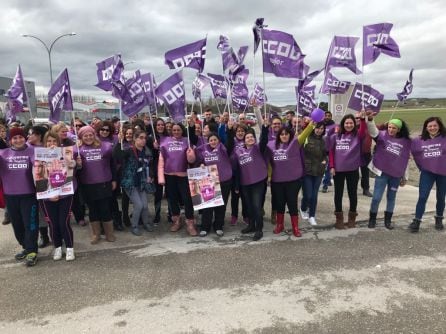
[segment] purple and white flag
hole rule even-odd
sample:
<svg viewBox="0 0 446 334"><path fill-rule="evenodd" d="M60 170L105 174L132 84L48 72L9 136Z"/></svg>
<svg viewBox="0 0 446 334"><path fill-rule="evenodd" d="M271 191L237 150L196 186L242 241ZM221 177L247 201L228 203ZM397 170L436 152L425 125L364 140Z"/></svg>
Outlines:
<svg viewBox="0 0 446 334"><path fill-rule="evenodd" d="M265 95L264 90L257 82L254 87L253 91L251 94L250 100L250 104L254 106L258 106L260 107L264 105L264 104L267 100Z"/></svg>
<svg viewBox="0 0 446 334"><path fill-rule="evenodd" d="M233 107L237 110L244 111L248 106L249 99L248 98L248 89L245 83L237 83L232 86L232 103Z"/></svg>
<svg viewBox="0 0 446 334"><path fill-rule="evenodd" d="M120 55L115 55L108 58L96 64L97 68L97 72L98 82L95 86L105 91L112 91L113 89L112 82L120 80L124 69L124 66Z"/></svg>
<svg viewBox="0 0 446 334"><path fill-rule="evenodd" d="M230 73L229 78L232 84L233 83L246 83L247 80L249 75L249 69L245 68L244 64L243 66L242 64L237 70L232 73Z"/></svg>
<svg viewBox="0 0 446 334"><path fill-rule="evenodd" d="M315 97L315 93L316 85L311 85L313 86L305 86L301 89L299 90L301 91L305 94L312 98L314 101Z"/></svg>
<svg viewBox="0 0 446 334"><path fill-rule="evenodd" d="M309 85L315 77L316 77L325 69L320 69L322 70L317 70L310 73L306 75L305 76L302 80L299 80L298 87L299 90L302 90L304 87ZM309 70L309 66L305 65L305 72L306 74Z"/></svg>
<svg viewBox="0 0 446 334"><path fill-rule="evenodd" d="M348 104L348 108L358 111L362 111L363 106L365 110L370 110L376 113L379 113L384 97L385 96L369 85L363 85L360 83L356 83L354 87Z"/></svg>
<svg viewBox="0 0 446 334"><path fill-rule="evenodd" d="M214 97L217 98L219 97L225 99L227 98L228 83L226 79L223 75L220 75L208 73L208 77L210 78L210 82Z"/></svg>
<svg viewBox="0 0 446 334"><path fill-rule="evenodd" d="M263 71L266 73L271 73L278 77L295 78L302 79L305 75L305 68L304 59L305 55L303 55L298 45L291 34L279 31L262 29L263 38L262 42L263 52Z"/></svg>
<svg viewBox="0 0 446 334"><path fill-rule="evenodd" d="M390 23L381 23L365 26L363 28L363 65L371 64L376 60L381 53L388 55L392 57L400 58L400 54L398 45L390 36L390 31L394 25Z"/></svg>
<svg viewBox="0 0 446 334"><path fill-rule="evenodd" d="M201 72L203 71L205 63L206 49L206 38L196 42L188 44L166 52L165 55L165 62L169 67L171 69L176 69L186 67L193 68Z"/></svg>
<svg viewBox="0 0 446 334"><path fill-rule="evenodd" d="M311 113L317 106L313 99L313 98L303 91L302 90L298 92L296 87L297 108L297 113L302 116L306 116L311 114Z"/></svg>
<svg viewBox="0 0 446 334"><path fill-rule="evenodd" d="M5 95L7 97L8 101L9 112L13 115L23 111L24 104L28 103L27 102L27 98L24 78L21 69L20 64L18 67L11 86Z"/></svg>
<svg viewBox="0 0 446 334"><path fill-rule="evenodd" d="M198 73L192 84L192 95L193 95L195 99L197 99L201 100L201 93L204 88L210 84L210 79L206 76L200 73Z"/></svg>
<svg viewBox="0 0 446 334"><path fill-rule="evenodd" d="M327 57L325 65L325 73L329 72L332 67L345 67L349 69L356 74L360 74L361 72L356 65L356 58L354 50L356 43L360 39L356 37L334 36Z"/></svg>
<svg viewBox="0 0 446 334"><path fill-rule="evenodd" d="M49 120L54 123L59 122L62 109L67 110L73 110L73 103L72 99L70 86L68 72L65 68L61 73L56 80L52 85L48 93L48 98L50 110L50 115Z"/></svg>
<svg viewBox="0 0 446 334"><path fill-rule="evenodd" d="M237 54L238 63L239 65L243 64L243 62L245 58L249 48L248 46L241 46Z"/></svg>
<svg viewBox="0 0 446 334"><path fill-rule="evenodd" d="M140 74L140 80L142 84L142 86L145 92L147 101L149 105L152 105L156 103L156 99L155 92L156 84L155 79L153 74L150 73Z"/></svg>
<svg viewBox="0 0 446 334"><path fill-rule="evenodd" d="M170 116L175 122L179 122L185 119L185 112L186 104L184 84L182 70L174 74L161 83L155 90L157 96L164 102L168 109Z"/></svg>
<svg viewBox="0 0 446 334"><path fill-rule="evenodd" d="M253 30L254 40L254 54L255 54L257 50L261 40L261 32L264 26L263 24L264 20L264 18L257 18L252 29Z"/></svg>
<svg viewBox="0 0 446 334"><path fill-rule="evenodd" d="M409 78L403 88L403 90L402 92L397 94L397 97L400 102L404 102L407 98L412 92L413 88L412 79L413 81L413 69L411 69L409 76Z"/></svg>
<svg viewBox="0 0 446 334"><path fill-rule="evenodd" d="M144 83L142 82L141 75L138 69L133 76L125 81L126 92L127 91L131 99L130 101L122 100L122 112L129 117L131 117L135 115L143 109L148 103L144 87Z"/></svg>
<svg viewBox="0 0 446 334"><path fill-rule="evenodd" d="M321 88L321 93L326 94L343 94L347 91L351 84L350 82L346 81L342 81L338 79L333 75L329 72L327 72L323 84Z"/></svg>

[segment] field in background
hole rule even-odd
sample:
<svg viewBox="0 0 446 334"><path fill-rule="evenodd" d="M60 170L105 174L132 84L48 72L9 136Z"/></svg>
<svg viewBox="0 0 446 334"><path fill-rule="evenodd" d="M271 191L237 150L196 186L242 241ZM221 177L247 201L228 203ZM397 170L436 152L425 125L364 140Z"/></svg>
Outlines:
<svg viewBox="0 0 446 334"><path fill-rule="evenodd" d="M426 119L431 116L436 116L441 117L444 123L446 123L446 108L424 108L422 109L397 109L395 112L393 117L400 118L404 120L408 124L411 134L416 134L421 133L422 126L425 120ZM377 115L376 120L376 124L382 123L388 121L392 113L392 109L386 109L388 110L383 110Z"/></svg>

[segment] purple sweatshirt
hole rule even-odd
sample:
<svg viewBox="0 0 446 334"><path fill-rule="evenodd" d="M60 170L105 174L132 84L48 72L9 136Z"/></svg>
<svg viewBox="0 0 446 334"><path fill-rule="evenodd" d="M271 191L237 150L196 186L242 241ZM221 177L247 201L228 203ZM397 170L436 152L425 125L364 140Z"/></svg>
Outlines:
<svg viewBox="0 0 446 334"><path fill-rule="evenodd" d="M34 148L25 144L25 149L17 150L9 148L0 151L0 176L3 184L4 194L9 195L16 195L35 194L35 187L32 173L34 161Z"/></svg>
<svg viewBox="0 0 446 334"><path fill-rule="evenodd" d="M215 149L212 149L209 144L202 145L196 149L197 157L197 162L202 163L207 166L216 164L218 170L220 182L231 180L232 176L232 169L231 162L227 154L226 147L220 142Z"/></svg>
<svg viewBox="0 0 446 334"><path fill-rule="evenodd" d="M432 139L424 140L420 138L412 139L412 144L411 151L417 165L421 170L425 170L433 173L441 175L446 176L446 137L438 136Z"/></svg>
<svg viewBox="0 0 446 334"><path fill-rule="evenodd" d="M272 167L272 173L271 182L285 182L294 181L300 178L304 175L304 162L302 150L298 142L297 138L294 138L289 145L287 144L280 144L277 150L275 141L268 142L266 150L267 158Z"/></svg>
<svg viewBox="0 0 446 334"><path fill-rule="evenodd" d="M112 155L112 145L106 142L102 142L98 148L91 146L83 145L79 147L79 151L82 161L82 168L79 174L80 178L80 183L85 184L94 184L108 182L112 181L112 170L113 166Z"/></svg>

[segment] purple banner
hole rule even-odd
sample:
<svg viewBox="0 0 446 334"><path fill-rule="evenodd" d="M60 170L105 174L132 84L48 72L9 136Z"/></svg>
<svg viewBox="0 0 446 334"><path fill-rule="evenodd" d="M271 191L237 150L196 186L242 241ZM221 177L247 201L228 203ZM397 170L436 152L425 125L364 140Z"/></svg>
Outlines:
<svg viewBox="0 0 446 334"><path fill-rule="evenodd" d="M141 75L138 69L133 76L125 82L126 89L131 99L130 101L123 100L121 106L123 113L129 117L131 117L135 115L139 112L146 106L148 101L146 97L146 93L144 87L144 83L142 82Z"/></svg>
<svg viewBox="0 0 446 334"><path fill-rule="evenodd" d="M400 58L399 48L397 44L390 36L390 32L394 24L388 23L381 23L365 26L363 28L363 65L371 64L376 60L381 53L388 55L392 57Z"/></svg>
<svg viewBox="0 0 446 334"><path fill-rule="evenodd" d="M220 75L208 73L208 77L210 78L210 82L214 97L218 99L218 97L226 99L227 97L228 83L226 79L223 75Z"/></svg>
<svg viewBox="0 0 446 334"><path fill-rule="evenodd" d="M140 74L140 80L142 84L142 86L145 92L147 101L150 106L153 106L156 102L155 90L156 86L154 75L150 73Z"/></svg>
<svg viewBox="0 0 446 334"><path fill-rule="evenodd" d="M206 76L200 73L198 73L192 84L192 93L195 99L197 99L201 100L201 92L204 88L210 84L210 79Z"/></svg>
<svg viewBox="0 0 446 334"><path fill-rule="evenodd" d="M27 98L24 78L21 69L20 64L18 67L11 86L5 95L8 98L9 112L12 116L16 114L23 111L24 104L28 103L27 102Z"/></svg>
<svg viewBox="0 0 446 334"><path fill-rule="evenodd" d="M344 94L349 88L351 84L350 82L346 81L342 81L336 78L335 76L328 72L325 77L323 84L321 88L321 93L326 94Z"/></svg>
<svg viewBox="0 0 446 334"><path fill-rule="evenodd" d="M299 115L303 116L307 116L311 114L311 113L317 106L313 99L313 98L303 91L301 91L297 92L297 86L296 89L297 107L297 111Z"/></svg>
<svg viewBox="0 0 446 334"><path fill-rule="evenodd" d="M348 104L348 108L358 111L361 111L364 106L365 111L370 110L376 113L379 113L384 97L384 95L370 86L371 85L363 85L363 87L361 83L356 83L355 85Z"/></svg>
<svg viewBox="0 0 446 334"><path fill-rule="evenodd" d="M232 90L232 104L235 109L241 111L245 111L248 106L248 89L245 83L237 83L233 85Z"/></svg>
<svg viewBox="0 0 446 334"><path fill-rule="evenodd" d="M184 85L182 72L180 71L174 74L161 83L155 90L157 96L164 102L168 109L170 115L174 120L175 122L179 122L185 119L185 113L186 103Z"/></svg>
<svg viewBox="0 0 446 334"><path fill-rule="evenodd" d="M413 88L412 79L413 81L413 69L411 69L409 76L409 78L403 88L403 90L402 92L397 94L397 97L400 102L404 102L407 98L412 92Z"/></svg>
<svg viewBox="0 0 446 334"><path fill-rule="evenodd" d="M304 79L300 80L299 81L298 85L298 89L301 90L306 86L310 84L314 78L318 76L324 69L320 69L322 70L317 70L305 75ZM309 66L305 65L305 72L306 74L309 70Z"/></svg>
<svg viewBox="0 0 446 334"><path fill-rule="evenodd" d="M315 93L316 85L311 85L313 86L304 86L300 91L312 98L314 101L315 97Z"/></svg>
<svg viewBox="0 0 446 334"><path fill-rule="evenodd" d="M263 71L266 73L271 73L278 77L295 78L302 78L305 76L304 69L305 71L304 56L292 35L284 32L262 29L263 38L262 42L263 52Z"/></svg>
<svg viewBox="0 0 446 334"><path fill-rule="evenodd" d="M230 74L229 78L232 83L237 83L241 84L246 83L247 80L249 75L249 69L245 68L244 64L243 66L242 64L238 69L238 70Z"/></svg>
<svg viewBox="0 0 446 334"><path fill-rule="evenodd" d="M251 105L258 106L263 106L264 104L267 100L265 96L264 90L257 82L254 87L253 91L251 95L250 100Z"/></svg>
<svg viewBox="0 0 446 334"><path fill-rule="evenodd" d="M59 122L62 109L67 110L73 110L73 103L72 99L70 86L68 72L66 68L58 77L51 87L48 93L48 98L50 110L50 115L49 120L54 123Z"/></svg>
<svg viewBox="0 0 446 334"><path fill-rule="evenodd" d="M165 62L169 67L171 69L176 69L186 67L197 69L200 73L203 71L205 63L206 49L206 37L205 39L176 48L165 53Z"/></svg>
<svg viewBox="0 0 446 334"><path fill-rule="evenodd" d="M252 29L253 30L254 40L254 54L255 54L257 50L261 40L261 33L263 26L264 28L263 21L264 23L264 18L257 18Z"/></svg>
<svg viewBox="0 0 446 334"><path fill-rule="evenodd" d="M332 67L345 67L349 69L356 74L360 74L361 72L356 65L356 58L354 50L356 43L360 39L356 37L334 36L327 57L325 65L325 73L329 72Z"/></svg>
<svg viewBox="0 0 446 334"><path fill-rule="evenodd" d="M120 80L124 67L120 55L115 55L108 58L96 64L97 68L97 74L98 82L95 86L106 91L112 91L113 88L112 83L114 81Z"/></svg>

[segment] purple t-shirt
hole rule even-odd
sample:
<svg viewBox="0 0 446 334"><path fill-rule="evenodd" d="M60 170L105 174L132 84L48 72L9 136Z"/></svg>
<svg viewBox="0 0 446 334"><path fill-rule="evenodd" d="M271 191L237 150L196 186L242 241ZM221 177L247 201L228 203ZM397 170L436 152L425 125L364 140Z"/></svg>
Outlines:
<svg viewBox="0 0 446 334"><path fill-rule="evenodd" d="M188 148L188 143L187 138L183 137L179 139L172 137L165 137L161 139L160 147L160 151L164 160L164 171L166 174L173 173L185 173L187 170L187 159L186 152Z"/></svg>
<svg viewBox="0 0 446 334"><path fill-rule="evenodd" d="M340 136L337 134L333 134L330 139L330 144L334 153L334 167L336 172L340 172L353 171L357 170L361 164L361 142L358 135L354 135L350 133L345 133Z"/></svg>
<svg viewBox="0 0 446 334"><path fill-rule="evenodd" d="M203 163L207 166L211 165L216 164L218 170L220 182L224 182L230 180L232 177L232 168L231 163L226 150L226 147L220 143L219 143L215 149L212 149L209 144L202 145L196 149L197 157L197 163Z"/></svg>
<svg viewBox="0 0 446 334"><path fill-rule="evenodd" d="M412 144L411 151L417 165L421 170L425 170L433 173L441 175L446 176L446 137L438 136L432 139L424 140L420 138L412 139Z"/></svg>
<svg viewBox="0 0 446 334"><path fill-rule="evenodd" d="M234 153L235 153L234 158L235 158L240 170L240 182L242 186L254 184L263 180L267 178L267 168L266 163L260 151L258 143L250 148L242 147L235 148Z"/></svg>
<svg viewBox="0 0 446 334"><path fill-rule="evenodd" d="M285 182L294 181L300 178L304 175L304 164L303 153L297 139L295 137L288 146L288 144L280 144L277 150L275 141L268 142L267 147L267 158L272 167L272 171L271 182Z"/></svg>
<svg viewBox="0 0 446 334"><path fill-rule="evenodd" d="M405 170L406 170L410 154L411 140L404 138L396 138L389 135L387 131L380 131L376 140L376 150L373 157L373 165L386 174L398 178L404 176Z"/></svg>
<svg viewBox="0 0 446 334"><path fill-rule="evenodd" d="M34 148L27 145L23 150L16 150L9 148L0 151L0 176L3 184L4 194L9 195L18 195L33 194L36 192L32 173L34 162Z"/></svg>
<svg viewBox="0 0 446 334"><path fill-rule="evenodd" d="M101 146L97 147L83 145L79 147L79 151L82 161L82 168L79 174L80 178L80 183L85 184L94 184L108 182L112 181L112 144L105 142L101 142Z"/></svg>

